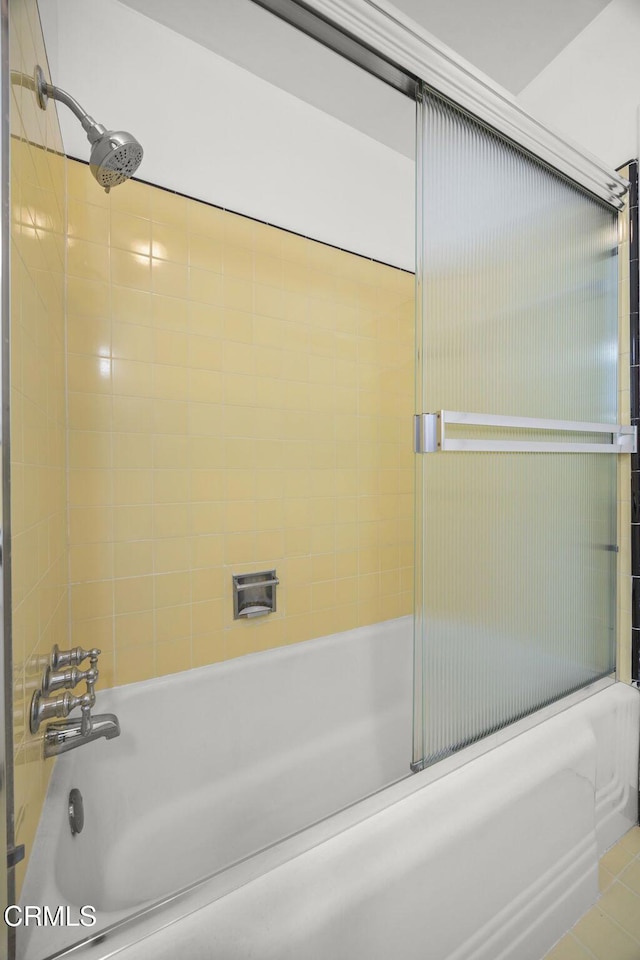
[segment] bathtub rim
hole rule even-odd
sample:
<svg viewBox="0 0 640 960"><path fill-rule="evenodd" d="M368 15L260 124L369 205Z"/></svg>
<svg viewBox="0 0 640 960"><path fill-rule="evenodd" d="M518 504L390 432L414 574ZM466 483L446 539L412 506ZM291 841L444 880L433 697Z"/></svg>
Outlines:
<svg viewBox="0 0 640 960"><path fill-rule="evenodd" d="M151 905L145 905L130 915L60 950L45 956L42 960L53 960L70 957L74 960L107 960L132 944L140 942L279 866L333 838L506 743L620 682L613 673L593 682L516 721L424 769L414 772L407 768L407 775L325 818L307 826L296 833L281 839L208 877ZM640 690L632 684L622 683L636 690L640 696Z"/></svg>

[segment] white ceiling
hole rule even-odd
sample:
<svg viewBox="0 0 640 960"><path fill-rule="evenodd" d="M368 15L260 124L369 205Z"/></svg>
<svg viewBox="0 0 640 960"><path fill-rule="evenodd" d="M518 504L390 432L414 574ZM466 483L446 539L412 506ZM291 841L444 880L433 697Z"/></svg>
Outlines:
<svg viewBox="0 0 640 960"><path fill-rule="evenodd" d="M392 0L395 6L513 94L517 94L553 60L608 4L610 0Z"/></svg>

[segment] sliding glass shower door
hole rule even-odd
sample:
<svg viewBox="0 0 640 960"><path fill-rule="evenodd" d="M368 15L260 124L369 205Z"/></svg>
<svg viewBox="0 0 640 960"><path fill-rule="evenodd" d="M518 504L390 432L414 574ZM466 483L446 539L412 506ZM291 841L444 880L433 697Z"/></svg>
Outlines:
<svg viewBox="0 0 640 960"><path fill-rule="evenodd" d="M417 769L614 670L615 661L616 457L602 452L617 446L617 253L616 212L437 95L425 90L419 109L418 208L418 413L451 412L448 418L418 420L419 446L429 445L424 433L432 429L434 452L417 455L416 714L413 764ZM610 438L594 427L612 424ZM565 421L589 422L581 430Z"/></svg>

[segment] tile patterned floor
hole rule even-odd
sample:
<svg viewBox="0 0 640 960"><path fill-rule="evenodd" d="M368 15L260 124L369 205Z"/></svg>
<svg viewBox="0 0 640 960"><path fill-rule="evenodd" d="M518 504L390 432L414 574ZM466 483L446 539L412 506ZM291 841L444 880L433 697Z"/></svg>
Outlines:
<svg viewBox="0 0 640 960"><path fill-rule="evenodd" d="M630 831L600 859L599 878L601 895L597 902L546 956L544 960L640 960L640 825Z"/></svg>

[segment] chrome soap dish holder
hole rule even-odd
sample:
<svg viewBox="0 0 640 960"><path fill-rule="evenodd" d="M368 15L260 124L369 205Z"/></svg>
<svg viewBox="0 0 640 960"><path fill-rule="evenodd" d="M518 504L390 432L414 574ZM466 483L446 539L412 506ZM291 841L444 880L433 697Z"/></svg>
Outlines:
<svg viewBox="0 0 640 960"><path fill-rule="evenodd" d="M268 614L276 611L276 589L279 583L275 570L253 573L233 575L233 587L234 619L248 619Z"/></svg>

